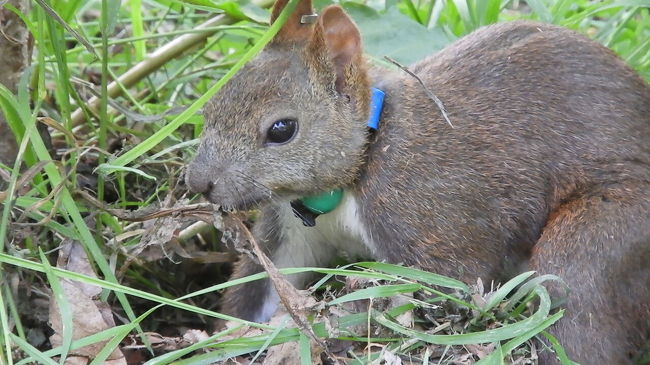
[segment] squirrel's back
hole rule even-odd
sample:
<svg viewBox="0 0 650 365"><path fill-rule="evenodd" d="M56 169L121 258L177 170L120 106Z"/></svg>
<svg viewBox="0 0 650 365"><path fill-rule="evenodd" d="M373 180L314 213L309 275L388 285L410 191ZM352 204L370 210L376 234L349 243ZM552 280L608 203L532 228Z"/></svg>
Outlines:
<svg viewBox="0 0 650 365"><path fill-rule="evenodd" d="M511 261L517 261L537 240L549 214L565 201L588 191L598 194L613 185L640 182L650 184L650 86L611 51L591 40L565 28L527 21L516 21L482 28L410 68L442 102L454 127L448 125L434 102L415 78L399 70L385 77L383 72L375 72L372 81L387 93L380 131L368 148L368 164L359 186L369 205L386 204L385 185L404 196L394 199L396 214L404 225L422 226L414 235L430 230L431 223L450 233L444 240L450 243L500 239L513 245ZM486 267L509 260L501 260L503 252L489 252L488 246L475 250L476 260ZM464 232L444 226L445 222L471 221ZM433 221L417 218L433 214ZM504 273L503 267L495 267L493 271ZM475 270L463 270L469 278ZM433 266L419 261L420 266Z"/></svg>
<svg viewBox="0 0 650 365"><path fill-rule="evenodd" d="M609 49L567 29L531 22L512 22L482 28L410 68L442 102L454 127L449 126L434 102L415 78L400 71L387 75L375 71L372 81L387 93L380 129L369 145L367 162L357 187L363 221L373 235L384 260L414 265L469 281L479 276L486 281L504 279L527 269L559 275L571 289L565 318L552 329L571 357L583 363L628 363L628 355L648 343L650 304L650 112L650 86ZM540 363L555 363L548 354L540 356ZM556 297L562 293L551 286Z"/></svg>

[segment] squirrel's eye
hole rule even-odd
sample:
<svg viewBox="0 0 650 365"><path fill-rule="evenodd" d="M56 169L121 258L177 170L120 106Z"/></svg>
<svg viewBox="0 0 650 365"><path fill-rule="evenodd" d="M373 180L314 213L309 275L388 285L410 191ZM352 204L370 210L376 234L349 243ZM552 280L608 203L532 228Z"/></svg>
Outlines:
<svg viewBox="0 0 650 365"><path fill-rule="evenodd" d="M267 134L267 143L272 144L283 144L289 142L295 136L297 129L298 124L296 120L290 119L281 119L274 122L272 126L268 129Z"/></svg>

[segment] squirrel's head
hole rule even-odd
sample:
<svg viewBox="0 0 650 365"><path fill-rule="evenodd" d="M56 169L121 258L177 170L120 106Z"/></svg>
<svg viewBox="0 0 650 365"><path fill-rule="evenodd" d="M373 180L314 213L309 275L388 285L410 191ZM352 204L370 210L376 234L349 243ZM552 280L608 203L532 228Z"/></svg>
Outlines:
<svg viewBox="0 0 650 365"><path fill-rule="evenodd" d="M366 69L362 54L360 34L354 23L339 6L331 6L324 9L313 24L301 22L302 16L313 14L311 0L301 0L295 10L269 45L233 77L204 109L205 127L196 158L188 167L187 182L192 191L203 193L211 201L229 208L248 209L271 199L291 199L348 185L356 179L363 161L367 136L366 120L368 116L370 92ZM278 0L273 9L271 20L275 21L288 0Z"/></svg>

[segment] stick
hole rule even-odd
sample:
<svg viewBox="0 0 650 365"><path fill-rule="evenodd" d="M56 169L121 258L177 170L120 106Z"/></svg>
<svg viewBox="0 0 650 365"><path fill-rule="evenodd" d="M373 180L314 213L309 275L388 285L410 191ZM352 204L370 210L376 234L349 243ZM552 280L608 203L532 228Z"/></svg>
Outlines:
<svg viewBox="0 0 650 365"><path fill-rule="evenodd" d="M420 78L406 67L400 64L400 63L388 56L384 56L385 59L392 63L411 76L417 80L431 100L433 100L440 110L442 115L449 125L454 128L453 124L448 117L446 110L441 100L432 92L428 89Z"/></svg>

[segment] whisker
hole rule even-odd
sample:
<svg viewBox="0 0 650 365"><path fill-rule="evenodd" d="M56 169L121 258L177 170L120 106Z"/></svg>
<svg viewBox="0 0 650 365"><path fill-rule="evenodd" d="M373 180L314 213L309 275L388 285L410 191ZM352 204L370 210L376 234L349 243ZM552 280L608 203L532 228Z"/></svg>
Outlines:
<svg viewBox="0 0 650 365"><path fill-rule="evenodd" d="M279 199L268 186L260 182L242 171L236 171L236 174L245 181L253 186L260 188L268 192L268 202L277 206L289 203L285 200ZM271 229L269 233L276 234L280 230L282 226L279 215L276 214L275 220L271 226ZM324 241L326 240L326 236L321 230L319 226L316 226L308 228L314 233L315 233ZM295 219L303 221L305 217L301 213L294 211L292 208L292 212L296 217ZM266 202L262 201L255 202L255 208L260 208Z"/></svg>
<svg viewBox="0 0 650 365"><path fill-rule="evenodd" d="M232 180L233 179L229 179L228 183L232 184L236 196L236 200L239 201L243 200L244 197L239 188L239 184L234 184ZM230 208L232 209L236 208L234 206Z"/></svg>
<svg viewBox="0 0 650 365"><path fill-rule="evenodd" d="M219 175L214 179L216 180L210 181L210 184L214 185L213 186L217 185L219 181L223 178L223 175Z"/></svg>
<svg viewBox="0 0 650 365"><path fill-rule="evenodd" d="M253 178L246 174L240 171L237 171L238 175L244 180L251 184L253 186L261 189L265 191L268 195L268 200L274 203L279 203L280 201L276 199L272 191L269 187ZM263 202L259 201L255 203L256 207L260 207Z"/></svg>

